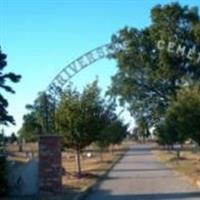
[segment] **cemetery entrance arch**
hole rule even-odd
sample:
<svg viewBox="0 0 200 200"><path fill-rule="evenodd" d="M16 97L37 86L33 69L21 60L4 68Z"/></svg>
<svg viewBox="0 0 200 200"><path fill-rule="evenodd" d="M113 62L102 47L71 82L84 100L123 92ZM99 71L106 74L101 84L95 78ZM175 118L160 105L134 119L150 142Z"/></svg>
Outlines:
<svg viewBox="0 0 200 200"><path fill-rule="evenodd" d="M111 54L120 50L120 48L117 44L113 43L109 44L106 44L96 48L84 54L76 59L70 63L59 72L52 81L49 85L46 91L48 95L49 94L53 97L57 95L60 90L62 90L68 81L78 73L85 68L99 60L103 58L109 57Z"/></svg>

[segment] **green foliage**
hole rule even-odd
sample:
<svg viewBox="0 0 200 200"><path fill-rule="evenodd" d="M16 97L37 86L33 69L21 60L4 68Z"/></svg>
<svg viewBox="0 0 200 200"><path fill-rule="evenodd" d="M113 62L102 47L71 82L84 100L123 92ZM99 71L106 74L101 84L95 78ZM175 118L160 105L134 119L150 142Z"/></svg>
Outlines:
<svg viewBox="0 0 200 200"><path fill-rule="evenodd" d="M40 134L41 132L41 125L38 123L34 113L30 113L23 116L23 124L21 128L18 132L18 133L20 137L20 138L24 138L25 140L29 142L31 141L35 141Z"/></svg>
<svg viewBox="0 0 200 200"><path fill-rule="evenodd" d="M177 95L177 98L172 104L169 108L167 112L165 122L165 126L169 127L170 130L168 132L173 132L173 137L178 137L178 142L183 143L186 139L190 138L197 142L199 145L200 143L200 90L199 86L189 86L191 87L186 87L180 90Z"/></svg>
<svg viewBox="0 0 200 200"><path fill-rule="evenodd" d="M182 144L186 139L186 137L182 134L179 131L178 133L176 129L171 123L167 122L159 124L156 129L157 137L158 138L157 140L158 144L163 145L171 146L177 143Z"/></svg>
<svg viewBox="0 0 200 200"><path fill-rule="evenodd" d="M7 110L8 106L9 105L7 100L3 97L3 91L5 91L11 93L15 93L13 89L9 86L7 85L7 81L12 81L10 82L16 83L20 81L21 76L19 75L17 75L11 72L7 73L3 73L3 71L7 64L6 59L7 58L6 54L2 53L0 48L0 124L8 125L9 123L14 124L14 120L12 116L10 115L9 114Z"/></svg>
<svg viewBox="0 0 200 200"><path fill-rule="evenodd" d="M120 142L122 139L122 134L124 137L124 130L122 127L121 123L116 121L116 117L117 117L114 113L115 108L115 104L111 103L107 103L101 98L100 94L100 90L95 80L92 84L87 86L81 93L74 89L70 86L62 93L56 111L56 129L59 134L63 136L63 142L66 147L76 150L77 154L77 167L78 175L81 175L80 154L81 150L95 141L101 149L106 147L112 143L114 144Z"/></svg>
<svg viewBox="0 0 200 200"><path fill-rule="evenodd" d="M8 106L9 105L7 100L4 98L3 93L4 92L15 93L13 89L7 84L7 80L8 81L15 83L19 82L21 77L20 75L17 75L11 72L5 73L3 71L7 64L6 59L7 58L6 54L2 53L1 48L0 50L0 125L3 124L3 125L14 124L14 118L10 115L9 114L7 110ZM4 152L4 135L1 134L0 137L0 196L5 195L6 191L7 192L6 173L6 158Z"/></svg>
<svg viewBox="0 0 200 200"><path fill-rule="evenodd" d="M34 102L33 105L26 105L26 108L32 112L35 116L35 118L37 122L41 129L41 133L49 133L54 130L54 121L53 116L54 118L55 101L52 97L44 92L40 92L38 95L38 96Z"/></svg>
<svg viewBox="0 0 200 200"><path fill-rule="evenodd" d="M116 120L112 122L109 128L110 134L110 142L109 140L110 144L116 145L114 144L120 144L127 135L127 126L123 124L120 120Z"/></svg>
<svg viewBox="0 0 200 200"><path fill-rule="evenodd" d="M20 137L25 139L28 141L32 141L36 140L39 135L44 134L50 133L54 131L54 118L53 120L54 114L54 103L49 95L45 94L46 93L41 92L36 99L33 104L34 105L27 105L26 107L30 112L27 114L23 116L23 124L19 132Z"/></svg>
<svg viewBox="0 0 200 200"><path fill-rule="evenodd" d="M107 121L109 122L105 123L105 127L98 136L96 142L97 146L101 149L107 148L108 146L112 144L113 145L121 143L123 140L127 135L127 128L120 120L114 119L116 120Z"/></svg>
<svg viewBox="0 0 200 200"><path fill-rule="evenodd" d="M141 30L136 28L125 27L112 37L112 41L125 48L111 56L116 59L118 64L118 72L112 77L112 86L109 91L109 95L119 98L122 104L127 104L128 102L130 112L137 119L144 115L148 122L151 126L159 123L166 111L172 100L176 95L177 90L181 88L183 85L192 84L199 81L200 73L200 64L196 62L193 62L183 56L178 55L167 51L159 51L156 46L158 40L171 41L175 42L178 44L186 44L188 48L193 47L193 45L200 46L199 32L200 20L197 8L189 8L186 6L182 7L178 3L174 3L163 6L159 5L151 9L151 14L152 24L149 26Z"/></svg>
<svg viewBox="0 0 200 200"><path fill-rule="evenodd" d="M100 91L97 85L96 81L91 85L87 86L84 90L82 94L75 90L74 90L69 86L62 95L58 106L56 112L56 118L57 130L64 138L64 143L67 147L75 149L82 149L92 143L96 138L102 128L101 120L104 112L103 103L102 99L100 97Z"/></svg>

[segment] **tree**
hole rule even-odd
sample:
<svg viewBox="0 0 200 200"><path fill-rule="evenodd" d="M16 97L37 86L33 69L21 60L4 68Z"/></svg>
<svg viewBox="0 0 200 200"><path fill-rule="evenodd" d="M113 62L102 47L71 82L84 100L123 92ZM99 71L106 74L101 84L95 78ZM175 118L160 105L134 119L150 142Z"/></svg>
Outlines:
<svg viewBox="0 0 200 200"><path fill-rule="evenodd" d="M137 128L138 133L138 137L139 136L143 138L143 141L146 141L144 140L150 136L150 134L149 127L147 119L143 116L139 117L141 118L138 117L136 121L138 129Z"/></svg>
<svg viewBox="0 0 200 200"><path fill-rule="evenodd" d="M12 144L17 141L17 137L15 133L13 132L10 137L10 141Z"/></svg>
<svg viewBox="0 0 200 200"><path fill-rule="evenodd" d="M102 162L103 160L103 151L111 144L111 140L113 132L112 132L111 128L114 122L117 118L117 116L114 112L115 108L116 105L112 103L108 104L109 105L104 106L104 113L103 111L98 121L99 127L101 131L99 133L96 138L95 143L100 150L101 160Z"/></svg>
<svg viewBox="0 0 200 200"><path fill-rule="evenodd" d="M102 130L102 126L101 121L103 114L105 111L104 107L104 103L100 95L100 90L97 85L97 80L93 84L89 85L84 89L83 94L74 89L70 86L61 94L60 101L58 104L56 111L56 126L57 132L63 136L63 141L65 146L73 149L76 151L77 167L77 174L79 178L82 175L81 168L80 156L81 150L95 141L98 135Z"/></svg>
<svg viewBox="0 0 200 200"><path fill-rule="evenodd" d="M190 87L185 87L178 92L177 97L177 98L172 104L169 108L166 114L165 121L165 126L170 127L170 131L174 131L173 132L174 137L178 138L177 142L182 143L187 139L191 138L195 141L200 145L200 87L198 86L188 86Z"/></svg>
<svg viewBox="0 0 200 200"><path fill-rule="evenodd" d="M108 127L106 127L97 137L96 141L95 142L95 146L99 147L98 148L99 151L100 149L100 159L102 163L103 160L103 153L105 150L105 149L109 147L110 143L110 138L112 133L110 132Z"/></svg>
<svg viewBox="0 0 200 200"><path fill-rule="evenodd" d="M38 136L41 134L41 129L42 129L40 124L39 124L35 115L35 113L31 112L33 113L29 113L23 116L23 122L22 126L18 132L19 137L25 139L27 142L36 141Z"/></svg>
<svg viewBox="0 0 200 200"><path fill-rule="evenodd" d="M156 131L157 139L158 144L166 146L170 149L170 148L172 149L174 144L178 143L179 144L183 144L186 139L186 138L182 133L178 132L177 131L174 126L170 123L168 122L170 121L166 121L161 123L156 127Z"/></svg>
<svg viewBox="0 0 200 200"><path fill-rule="evenodd" d="M103 160L102 154L103 150L111 145L112 145L113 148L113 145L121 143L126 136L127 134L127 126L122 123L118 118L117 120L117 115L113 113L113 110L109 110L109 115L103 119L106 119L103 124L102 130L98 135L95 143L99 148L101 151L101 160Z"/></svg>
<svg viewBox="0 0 200 200"><path fill-rule="evenodd" d="M54 131L54 117L55 101L52 96L47 94L44 92L40 92L34 102L33 105L28 104L27 106L26 104L26 108L32 112L35 116L37 122L40 126L41 130L41 134L48 133L49 133L52 131Z"/></svg>
<svg viewBox="0 0 200 200"><path fill-rule="evenodd" d="M123 124L123 122L117 119L118 120L113 121L110 126L109 128L110 134L111 132L110 137L110 144L114 145L119 144L120 144L127 135L127 125Z"/></svg>
<svg viewBox="0 0 200 200"><path fill-rule="evenodd" d="M109 91L110 96L119 98L122 104L128 103L130 112L136 119L144 115L150 125L158 124L163 117L172 99L176 97L176 92L184 85L192 84L199 81L200 73L200 62L196 62L197 54L192 54L192 59L186 56L186 50L182 54L175 49L166 49L170 47L158 51L157 42L162 39L167 45L170 41L177 46L180 44L184 44L187 46L187 50L193 47L199 48L200 44L200 19L197 8L189 8L186 6L182 7L177 3L173 3L163 6L159 5L154 7L151 11L152 24L149 26L141 30L136 28L125 27L112 37L112 42L124 47L120 51L113 53L112 58L116 59L118 64L118 72L112 77L112 86Z"/></svg>
<svg viewBox="0 0 200 200"><path fill-rule="evenodd" d="M0 51L0 125L3 125L14 124L14 118L8 113L7 109L9 104L5 97L3 95L3 91L11 93L15 93L14 91L7 83L8 80L14 83L16 83L20 81L21 76L13 73L12 72L6 73L3 72L4 69L7 65L6 58L7 58L6 54L2 53L1 48ZM4 138L3 134L2 137L0 134L0 196L4 195L7 191L6 172L6 158L4 154Z"/></svg>
<svg viewBox="0 0 200 200"><path fill-rule="evenodd" d="M9 123L14 124L14 118L10 115L9 114L7 110L8 106L9 105L7 100L3 97L3 93L2 91L5 91L11 93L15 93L13 89L9 86L8 87L7 82L8 80L14 83L16 83L20 81L21 76L19 75L17 75L11 72L7 73L3 73L3 71L7 64L6 59L7 58L6 54L2 53L1 48L0 50L0 87L1 91L0 93L0 124L8 125Z"/></svg>
<svg viewBox="0 0 200 200"><path fill-rule="evenodd" d="M40 92L34 102L33 105L26 105L26 107L29 111L29 113L28 113L23 116L23 124L19 132L20 137L25 139L28 141L32 141L37 139L39 135L50 133L54 132L54 114L55 104L50 95L48 95L44 92Z"/></svg>

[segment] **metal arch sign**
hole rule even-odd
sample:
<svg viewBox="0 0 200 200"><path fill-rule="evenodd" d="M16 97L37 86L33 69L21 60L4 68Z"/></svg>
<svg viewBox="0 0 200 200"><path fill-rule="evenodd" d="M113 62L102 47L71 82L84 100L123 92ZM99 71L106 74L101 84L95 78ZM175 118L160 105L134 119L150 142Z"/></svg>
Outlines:
<svg viewBox="0 0 200 200"><path fill-rule="evenodd" d="M53 96L57 95L60 90L65 86L68 81L83 69L100 59L105 58L112 54L113 53L118 51L121 49L119 45L115 43L110 43L112 44L106 44L96 48L84 54L73 61L61 70L55 77L49 85L47 89L47 93Z"/></svg>
<svg viewBox="0 0 200 200"><path fill-rule="evenodd" d="M161 51L165 50L166 51L170 54L172 54L183 57L187 59L192 62L197 63L195 64L200 64L200 49L199 51L197 45L193 45L192 47L188 48L185 44L181 44L173 41L169 41L167 42L163 40L159 40L157 43L157 49Z"/></svg>
<svg viewBox="0 0 200 200"><path fill-rule="evenodd" d="M82 70L88 66L92 64L98 60L105 58L115 53L119 52L122 48L123 47L116 43L109 43L111 44L106 44L98 47L84 54L76 59L70 63L59 72L52 81L49 85L44 93L47 94L50 101L46 101L47 106L45 106L44 121L45 119L46 127L46 131L55 130L55 107L58 99L57 98L64 87L69 80ZM50 129L50 125L52 126Z"/></svg>

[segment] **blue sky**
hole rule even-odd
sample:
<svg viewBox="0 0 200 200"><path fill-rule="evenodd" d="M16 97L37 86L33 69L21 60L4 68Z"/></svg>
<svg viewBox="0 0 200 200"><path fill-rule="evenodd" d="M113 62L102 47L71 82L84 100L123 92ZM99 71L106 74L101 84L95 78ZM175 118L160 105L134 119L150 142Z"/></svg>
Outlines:
<svg viewBox="0 0 200 200"><path fill-rule="evenodd" d="M8 55L8 64L7 71L13 71L22 75L21 82L13 86L16 91L15 95L6 95L10 104L9 111L15 118L17 125L6 128L7 135L13 131L17 131L21 125L22 121L22 116L26 113L25 106L28 103L32 103L36 97L38 92L44 90L59 71L70 62L86 52L96 47L109 42L112 34L127 25L138 28L143 28L151 23L150 15L150 11L152 7L158 4L165 4L174 1L162 0L0 0L0 44L3 52ZM91 83L98 75L99 79L99 85L105 90L110 83L110 78L117 70L115 61L105 59L98 62L87 68L71 80L79 90L88 83ZM200 0L179 0L178 2L183 5L196 6L200 7ZM128 116L126 120L131 120Z"/></svg>

